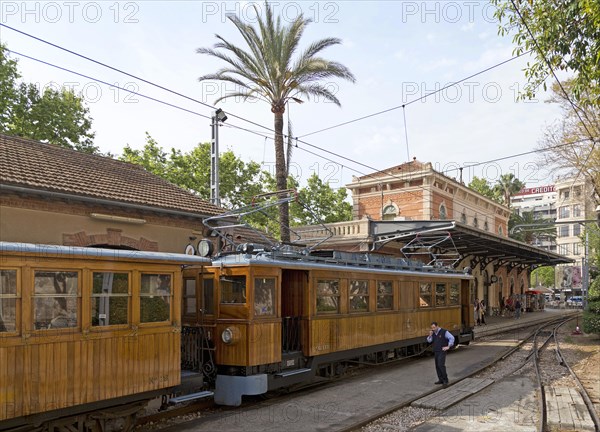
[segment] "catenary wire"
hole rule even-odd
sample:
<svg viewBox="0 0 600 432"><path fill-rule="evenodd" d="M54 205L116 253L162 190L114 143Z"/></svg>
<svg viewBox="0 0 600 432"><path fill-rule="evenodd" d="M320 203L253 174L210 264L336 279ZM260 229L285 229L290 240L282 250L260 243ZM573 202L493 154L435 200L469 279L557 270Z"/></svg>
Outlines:
<svg viewBox="0 0 600 432"><path fill-rule="evenodd" d="M380 170L368 165L337 153L317 146L296 138L296 147L306 152L321 158L345 167L359 174L376 179L376 174L382 173L401 180L407 179L389 172L389 168ZM160 103L167 106L205 118L211 119L211 117L150 96L112 84L102 80L71 70L19 52L6 48L7 52L15 54L60 70L98 82L108 86L113 87L144 98L150 100ZM297 145L298 142L307 145L323 152L328 153L338 158L343 159L355 164L372 170L373 174L366 174L349 166L325 157L325 156L312 152ZM224 125L272 140L273 138L260 132L229 123ZM498 160L502 160L520 156L521 155L507 156L485 162L488 163ZM572 145L573 143L569 142L553 147ZM427 188L420 186L425 192ZM482 163L469 166L484 164Z"/></svg>

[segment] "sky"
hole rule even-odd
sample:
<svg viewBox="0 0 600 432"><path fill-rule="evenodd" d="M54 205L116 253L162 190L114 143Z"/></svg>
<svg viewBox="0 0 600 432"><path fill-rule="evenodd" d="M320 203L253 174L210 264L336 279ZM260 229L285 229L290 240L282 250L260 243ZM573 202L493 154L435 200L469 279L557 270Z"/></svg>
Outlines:
<svg viewBox="0 0 600 432"><path fill-rule="evenodd" d="M474 174L493 183L503 174L513 173L529 186L552 184L552 175L535 154L488 163L483 162L537 149L545 127L561 118L559 107L545 102L549 95L541 91L533 101L521 101L516 98L526 82L523 70L531 58L523 57L470 78L460 84L418 101L425 95L512 58L514 47L511 36L499 36L493 8L487 1L310 1L271 3L286 24L302 13L313 21L305 30L300 49L319 38L338 37L343 42L322 52L323 57L345 64L356 77L356 83L335 80L325 83L341 101L342 107L317 99L288 107L295 135L301 139L294 151L291 171L302 183L315 172L334 189L348 184L354 176L360 176L417 158L452 177L458 177L457 166L480 165L463 170L466 183ZM72 1L40 2L4 1L0 5L0 22L212 106L217 97L236 91L232 85L213 82L199 82L197 77L214 72L225 65L217 59L196 53L197 48L213 46L216 34L241 47L244 41L226 15L233 12L249 23L256 23L256 12L264 15L265 5L259 2L185 1ZM102 151L120 155L125 146L142 149L147 131L163 148L189 151L198 143L211 141L210 120L188 111L211 117L214 109L165 91L40 42L5 27L0 27L0 40L13 51L87 75L83 77L13 54L24 80L44 86L72 88L85 99L93 120L95 143ZM220 150L231 150L244 160L262 163L264 169L274 172L273 141L260 135L272 136L273 116L268 105L262 102L246 102L230 98L215 107L262 125L268 130L230 116L220 131ZM312 132L405 104L402 108L319 133ZM163 104L123 90L131 90L164 102ZM245 127L261 135L242 131L231 126ZM119 85L122 90L96 81Z"/></svg>

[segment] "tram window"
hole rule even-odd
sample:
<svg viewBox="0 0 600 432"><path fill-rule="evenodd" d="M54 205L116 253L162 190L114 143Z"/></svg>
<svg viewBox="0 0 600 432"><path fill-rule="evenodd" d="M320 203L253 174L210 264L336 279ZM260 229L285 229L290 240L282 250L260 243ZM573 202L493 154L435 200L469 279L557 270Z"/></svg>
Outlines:
<svg viewBox="0 0 600 432"><path fill-rule="evenodd" d="M204 313L208 315L214 315L214 282L212 278L204 278L203 281L203 305Z"/></svg>
<svg viewBox="0 0 600 432"><path fill-rule="evenodd" d="M275 289L275 278L255 278L254 283L254 311L256 316L265 315L274 315L275 313L274 307Z"/></svg>
<svg viewBox="0 0 600 432"><path fill-rule="evenodd" d="M141 280L140 303L140 319L141 323L170 321L172 284L172 276L169 274L141 274Z"/></svg>
<svg viewBox="0 0 600 432"><path fill-rule="evenodd" d="M59 271L34 271L34 278L33 315L35 329L47 329L70 328L77 327L78 313L78 297L79 287L78 283L79 279L77 272Z"/></svg>
<svg viewBox="0 0 600 432"><path fill-rule="evenodd" d="M452 306L454 305L458 305L459 303L459 286L457 283L453 283L450 285L449 296L449 300L448 305Z"/></svg>
<svg viewBox="0 0 600 432"><path fill-rule="evenodd" d="M420 286L419 290L420 302L420 307L431 307L432 305L432 288L430 283L421 283Z"/></svg>
<svg viewBox="0 0 600 432"><path fill-rule="evenodd" d="M226 276L220 278L221 294L221 304L246 304L246 276Z"/></svg>
<svg viewBox="0 0 600 432"><path fill-rule="evenodd" d="M350 312L363 312L368 311L369 307L369 284L367 280L351 280L349 284L350 294Z"/></svg>
<svg viewBox="0 0 600 432"><path fill-rule="evenodd" d="M130 294L129 285L129 273L93 272L93 279L91 305L91 310L92 326L104 326L126 324L128 323L129 309L129 298Z"/></svg>
<svg viewBox="0 0 600 432"><path fill-rule="evenodd" d="M196 278L185 278L184 281L184 303L183 308L184 315L189 316L195 317L196 313L197 304L196 287Z"/></svg>
<svg viewBox="0 0 600 432"><path fill-rule="evenodd" d="M339 280L317 280L317 313L339 313L339 301L340 297Z"/></svg>
<svg viewBox="0 0 600 432"><path fill-rule="evenodd" d="M393 281L377 281L377 310L391 310L393 306Z"/></svg>
<svg viewBox="0 0 600 432"><path fill-rule="evenodd" d="M16 332L16 318L17 296L17 270L0 270L0 333L5 332Z"/></svg>
<svg viewBox="0 0 600 432"><path fill-rule="evenodd" d="M436 284L435 295L435 300L436 298L435 305L438 306L446 306L446 284L444 283L438 283Z"/></svg>

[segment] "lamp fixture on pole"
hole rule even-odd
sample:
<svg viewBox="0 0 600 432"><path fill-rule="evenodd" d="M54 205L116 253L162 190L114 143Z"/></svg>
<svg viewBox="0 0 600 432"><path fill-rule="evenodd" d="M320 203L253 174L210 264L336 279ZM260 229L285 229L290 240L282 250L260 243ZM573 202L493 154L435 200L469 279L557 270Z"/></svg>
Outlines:
<svg viewBox="0 0 600 432"><path fill-rule="evenodd" d="M217 206L221 205L220 201L219 178L219 124L225 122L227 119L225 112L219 108L214 113L212 117L211 130L211 164L210 189L211 203Z"/></svg>

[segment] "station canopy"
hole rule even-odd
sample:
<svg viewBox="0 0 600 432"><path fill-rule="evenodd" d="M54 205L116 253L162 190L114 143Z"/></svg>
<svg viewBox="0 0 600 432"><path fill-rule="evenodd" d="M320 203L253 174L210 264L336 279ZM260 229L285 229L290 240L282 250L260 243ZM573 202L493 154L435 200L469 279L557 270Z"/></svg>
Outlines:
<svg viewBox="0 0 600 432"><path fill-rule="evenodd" d="M495 260L505 264L511 263L519 265L548 266L571 263L574 261L564 256L506 237L501 236L451 220L442 220L438 221L371 221L374 250L379 250L392 242L399 242L405 248L421 241L423 246L447 253L455 252L462 258L469 256L478 256L490 261Z"/></svg>

